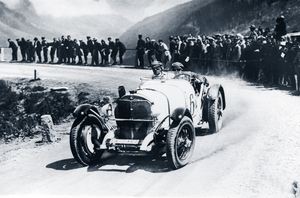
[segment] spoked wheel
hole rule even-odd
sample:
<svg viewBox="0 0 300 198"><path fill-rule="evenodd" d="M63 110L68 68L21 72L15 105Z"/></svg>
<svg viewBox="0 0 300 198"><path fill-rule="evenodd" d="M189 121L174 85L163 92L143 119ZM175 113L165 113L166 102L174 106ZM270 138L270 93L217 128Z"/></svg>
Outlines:
<svg viewBox="0 0 300 198"><path fill-rule="evenodd" d="M218 93L218 96L216 100L209 100L208 103L208 117L209 129L211 133L215 133L219 131L220 130L222 126L223 108L223 101L222 96L220 90Z"/></svg>
<svg viewBox="0 0 300 198"><path fill-rule="evenodd" d="M167 141L167 149L166 147L168 164L172 169L177 169L182 167L186 165L189 161L192 155L194 149L195 141L195 130L192 122L190 118L186 117L184 117L176 127L171 127L169 131L168 130Z"/></svg>
<svg viewBox="0 0 300 198"><path fill-rule="evenodd" d="M85 165L89 165L93 164L98 161L101 157L104 151L104 150L97 149L101 147L100 146L99 139L103 139L102 127L98 119L93 115L88 115L87 117L82 120L79 124L76 124L76 119L71 129L70 138L70 145L72 153L74 157L80 164Z"/></svg>

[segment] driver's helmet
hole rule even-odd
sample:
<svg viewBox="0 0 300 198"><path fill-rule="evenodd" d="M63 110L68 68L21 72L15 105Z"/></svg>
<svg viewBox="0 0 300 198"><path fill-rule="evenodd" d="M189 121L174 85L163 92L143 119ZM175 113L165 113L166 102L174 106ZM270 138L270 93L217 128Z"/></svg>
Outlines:
<svg viewBox="0 0 300 198"><path fill-rule="evenodd" d="M184 66L182 63L178 62L174 62L171 67L172 70L175 71L182 71Z"/></svg>

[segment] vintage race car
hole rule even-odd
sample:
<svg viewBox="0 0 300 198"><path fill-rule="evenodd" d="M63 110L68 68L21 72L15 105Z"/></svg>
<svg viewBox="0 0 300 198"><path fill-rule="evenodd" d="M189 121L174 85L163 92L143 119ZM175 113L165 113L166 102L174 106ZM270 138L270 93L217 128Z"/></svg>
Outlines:
<svg viewBox="0 0 300 198"><path fill-rule="evenodd" d="M101 157L104 151L108 151L131 155L147 155L162 156L166 154L167 162L170 168L177 169L186 165L189 161L192 155L195 144L195 128L200 127L207 122L211 133L218 132L222 126L223 111L226 105L225 100L225 94L222 85L218 84L209 87L209 83L205 77L200 76L189 73L182 73L171 79L164 79L148 80L141 83L137 90L126 93L125 88L121 86L119 88L119 97L116 101L114 112L114 118L115 124L111 124L111 119L107 121L101 114L96 106L89 104L84 104L77 107L74 112L75 120L72 126L70 136L70 145L73 156L80 163L84 165L89 165L98 161ZM105 111L107 115L112 111L112 105L108 105Z"/></svg>

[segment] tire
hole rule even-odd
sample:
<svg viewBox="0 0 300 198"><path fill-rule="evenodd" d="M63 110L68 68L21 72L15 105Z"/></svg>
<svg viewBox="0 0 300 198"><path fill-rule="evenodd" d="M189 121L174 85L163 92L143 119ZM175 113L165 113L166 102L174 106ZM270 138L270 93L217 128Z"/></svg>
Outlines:
<svg viewBox="0 0 300 198"><path fill-rule="evenodd" d="M194 149L195 143L195 129L191 120L191 119L185 116L179 123L179 124L170 128L167 135L167 144L166 149L168 166L172 169L178 169L186 165L189 161L192 155Z"/></svg>
<svg viewBox="0 0 300 198"><path fill-rule="evenodd" d="M220 130L222 126L223 108L223 101L222 96L220 90L218 93L218 96L216 100L209 100L208 103L208 118L209 130L211 133L215 133L219 131Z"/></svg>
<svg viewBox="0 0 300 198"><path fill-rule="evenodd" d="M104 151L105 150L95 150L95 147L93 143L95 138L94 136L96 135L98 140L99 139L103 139L102 127L95 115L89 115L83 119L79 124L74 124L78 122L76 119L71 129L70 136L70 145L71 151L74 157L80 164L85 165L89 165L93 164L98 161L101 157ZM91 131L94 130L93 132ZM94 135L91 134L93 133Z"/></svg>

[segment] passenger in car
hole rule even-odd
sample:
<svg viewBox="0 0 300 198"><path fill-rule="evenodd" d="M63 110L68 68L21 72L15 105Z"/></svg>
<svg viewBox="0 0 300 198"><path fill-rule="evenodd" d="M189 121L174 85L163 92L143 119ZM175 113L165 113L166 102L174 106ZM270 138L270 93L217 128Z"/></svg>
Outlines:
<svg viewBox="0 0 300 198"><path fill-rule="evenodd" d="M173 62L175 63L172 63L171 67L172 71L174 71L175 76L182 73L182 72L184 65L182 63L178 62Z"/></svg>

